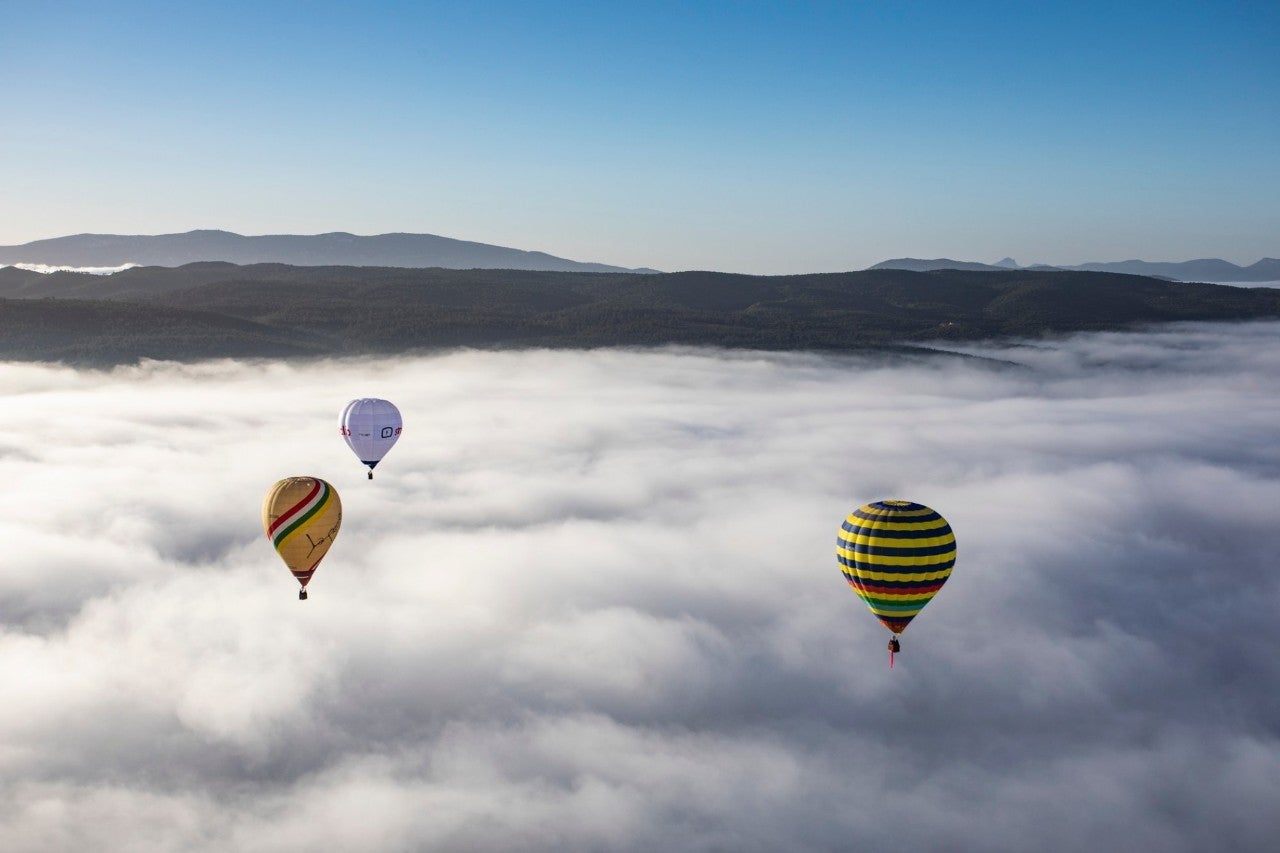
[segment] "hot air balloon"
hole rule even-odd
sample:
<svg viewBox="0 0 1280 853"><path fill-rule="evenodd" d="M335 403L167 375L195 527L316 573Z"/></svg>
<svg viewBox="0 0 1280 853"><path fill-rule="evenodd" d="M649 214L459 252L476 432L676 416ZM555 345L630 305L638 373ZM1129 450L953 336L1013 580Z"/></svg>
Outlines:
<svg viewBox="0 0 1280 853"><path fill-rule="evenodd" d="M369 467L368 478L373 479L373 469L398 440L402 430L401 414L395 405L386 400L374 398L360 398L347 403L340 416L340 432L347 444L362 462Z"/></svg>
<svg viewBox="0 0 1280 853"><path fill-rule="evenodd" d="M894 653L900 650L898 636L933 597L950 576L957 555L955 538L950 526L940 514L926 506L905 500L884 500L862 506L847 517L838 532L836 554L845 578L882 624L892 632L889 647L891 668Z"/></svg>
<svg viewBox="0 0 1280 853"><path fill-rule="evenodd" d="M307 599L306 587L318 565L330 548L341 526L342 516L341 502L335 489L326 481L311 476L300 476L281 479L268 492L264 500L262 514L264 530L281 558L300 584L299 599Z"/></svg>

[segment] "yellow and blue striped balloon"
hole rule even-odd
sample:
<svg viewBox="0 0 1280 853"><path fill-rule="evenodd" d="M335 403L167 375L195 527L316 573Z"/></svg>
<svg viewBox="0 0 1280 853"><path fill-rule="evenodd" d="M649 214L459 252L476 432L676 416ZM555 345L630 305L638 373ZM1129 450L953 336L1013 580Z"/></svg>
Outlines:
<svg viewBox="0 0 1280 853"><path fill-rule="evenodd" d="M927 506L904 500L883 500L861 506L845 519L838 534L836 552L844 577L883 625L895 634L900 634L949 578L956 559L956 541L951 527L941 515Z"/></svg>

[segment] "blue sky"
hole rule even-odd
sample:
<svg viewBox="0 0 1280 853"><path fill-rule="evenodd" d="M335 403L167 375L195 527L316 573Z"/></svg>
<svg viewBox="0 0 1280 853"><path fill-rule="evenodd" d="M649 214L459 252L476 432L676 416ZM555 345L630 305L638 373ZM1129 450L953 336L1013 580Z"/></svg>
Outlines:
<svg viewBox="0 0 1280 853"><path fill-rule="evenodd" d="M426 232L630 266L779 273L856 269L896 256L1063 263L1134 258L1169 260L1214 256L1245 264L1280 253L1280 10L1275 3L502 3L35 3L0 1L0 245L78 232L149 233L220 227L241 233Z"/></svg>

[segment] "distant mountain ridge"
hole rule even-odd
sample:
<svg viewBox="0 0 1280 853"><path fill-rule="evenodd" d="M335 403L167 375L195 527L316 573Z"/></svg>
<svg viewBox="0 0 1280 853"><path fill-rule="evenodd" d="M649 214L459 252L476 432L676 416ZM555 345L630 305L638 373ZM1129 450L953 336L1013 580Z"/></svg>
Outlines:
<svg viewBox="0 0 1280 853"><path fill-rule="evenodd" d="M306 236L288 234L247 236L223 230L205 229L173 234L149 235L82 234L38 240L19 245L0 246L0 265L27 264L53 267L108 268L131 264L172 268L194 263L219 262L241 265L274 264L315 267L345 266L394 268L503 269L555 272L657 273L653 268L628 268L594 262L575 261L543 253L420 233L391 233L363 236L340 231ZM1054 266L1042 264L1022 266L1007 256L994 264L943 258L930 259L898 258L877 263L867 269L925 272L948 269L973 272L1052 270L1118 273L1170 279L1185 282L1257 282L1280 281L1280 259L1265 258L1245 267L1220 259L1200 259L1178 262L1131 260Z"/></svg>
<svg viewBox="0 0 1280 853"><path fill-rule="evenodd" d="M1183 282L1259 282L1280 280L1280 259L1264 258L1249 266L1243 267L1221 259L1198 259L1180 262L1153 262L1138 260L1111 262L1093 262L1077 265L1053 265L1035 264L1021 268L1010 258L1006 257L996 264L938 259L899 258L883 261L867 269L896 269L923 272L946 269L973 271L993 271L1027 269L1118 273L1170 279Z"/></svg>
<svg viewBox="0 0 1280 853"><path fill-rule="evenodd" d="M1107 272L1167 277L1181 281L1242 282L1280 280L1280 258L1264 258L1246 268L1221 259L1199 259L1180 262L1153 262L1134 260L1101 263L1097 262L1058 268L1078 271Z"/></svg>
<svg viewBox="0 0 1280 853"><path fill-rule="evenodd" d="M0 246L0 264L35 264L83 267L109 267L132 263L147 266L177 267L196 262L219 261L237 264L280 263L301 266L363 266L466 269L477 268L514 269L567 272L654 272L645 268L635 270L599 263L574 261L535 251L527 251L427 234L399 233L361 236L339 231L314 235L276 235L246 236L222 230L196 230L184 233L157 235L82 234L39 240L16 246Z"/></svg>
<svg viewBox="0 0 1280 853"><path fill-rule="evenodd" d="M917 272L929 272L948 269L966 271L1002 271L1014 268L1003 265L994 265L977 262L959 261L947 258L931 259L900 258L883 261L866 269L871 270L889 269L898 270L905 270Z"/></svg>

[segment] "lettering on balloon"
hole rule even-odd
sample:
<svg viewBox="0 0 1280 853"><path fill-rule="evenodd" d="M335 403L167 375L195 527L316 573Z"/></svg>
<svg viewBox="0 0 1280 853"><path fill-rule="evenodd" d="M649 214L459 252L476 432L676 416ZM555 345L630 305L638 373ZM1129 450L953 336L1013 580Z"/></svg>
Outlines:
<svg viewBox="0 0 1280 853"><path fill-rule="evenodd" d="M332 528L319 538L313 538L310 533L305 533L307 539L311 546L307 556L309 559L317 548L327 543L332 542L340 528L341 519L339 518Z"/></svg>

